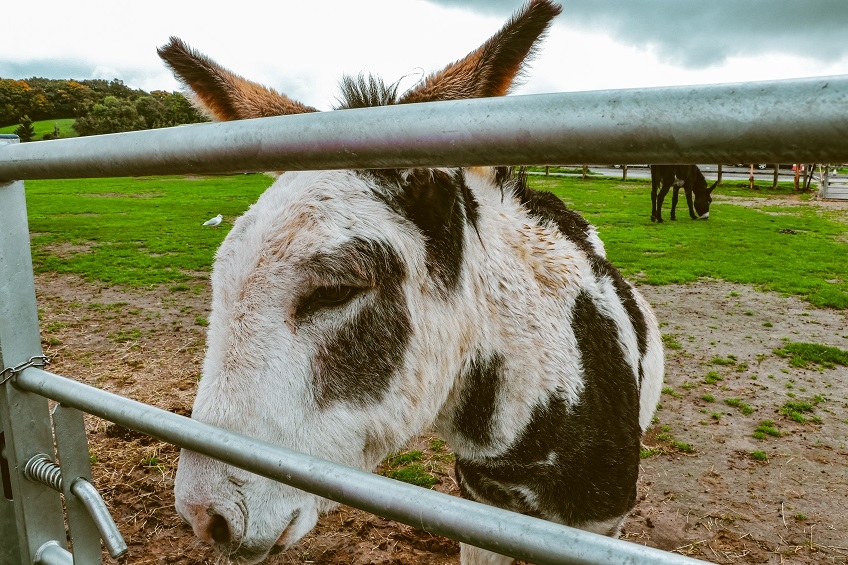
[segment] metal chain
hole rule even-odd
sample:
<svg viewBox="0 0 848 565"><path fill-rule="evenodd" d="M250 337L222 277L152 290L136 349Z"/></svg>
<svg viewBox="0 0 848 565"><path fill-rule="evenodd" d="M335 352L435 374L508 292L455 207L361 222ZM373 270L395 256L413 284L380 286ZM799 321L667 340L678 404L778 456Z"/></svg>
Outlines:
<svg viewBox="0 0 848 565"><path fill-rule="evenodd" d="M30 358L27 361L13 367L4 368L0 373L0 387L8 381L27 368L34 367L42 368L50 363L50 358L43 355L38 355Z"/></svg>

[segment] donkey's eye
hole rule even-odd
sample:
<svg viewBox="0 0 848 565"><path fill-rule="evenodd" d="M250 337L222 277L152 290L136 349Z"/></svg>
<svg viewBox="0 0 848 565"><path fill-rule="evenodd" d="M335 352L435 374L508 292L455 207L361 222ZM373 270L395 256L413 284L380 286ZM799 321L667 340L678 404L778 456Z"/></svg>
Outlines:
<svg viewBox="0 0 848 565"><path fill-rule="evenodd" d="M344 285L320 287L306 297L297 309L297 315L300 316L308 315L322 309L340 306L352 299L364 289L359 287Z"/></svg>
<svg viewBox="0 0 848 565"><path fill-rule="evenodd" d="M316 290L311 296L311 300L314 304L324 306L334 306L348 301L359 289L349 286L332 286L330 287L323 287Z"/></svg>

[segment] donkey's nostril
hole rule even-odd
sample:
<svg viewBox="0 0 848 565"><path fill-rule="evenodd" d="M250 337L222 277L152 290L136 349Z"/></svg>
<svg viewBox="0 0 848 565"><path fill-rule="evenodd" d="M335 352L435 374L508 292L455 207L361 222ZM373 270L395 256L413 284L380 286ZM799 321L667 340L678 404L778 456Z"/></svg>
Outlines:
<svg viewBox="0 0 848 565"><path fill-rule="evenodd" d="M216 544L225 545L229 545L231 541L231 533L226 519L219 515L212 515L208 527L209 534L211 538Z"/></svg>

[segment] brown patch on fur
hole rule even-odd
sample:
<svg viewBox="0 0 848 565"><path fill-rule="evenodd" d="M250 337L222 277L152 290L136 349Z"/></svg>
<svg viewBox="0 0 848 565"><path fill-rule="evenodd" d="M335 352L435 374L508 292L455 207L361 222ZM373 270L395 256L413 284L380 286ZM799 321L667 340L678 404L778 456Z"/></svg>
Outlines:
<svg viewBox="0 0 848 565"><path fill-rule="evenodd" d="M177 37L171 37L169 43L157 49L159 55L172 70L177 77L192 91L195 104L213 119L219 121L235 120L314 112L316 109L305 105L262 85L249 81L231 72L204 55L193 49Z"/></svg>
<svg viewBox="0 0 848 565"><path fill-rule="evenodd" d="M517 77L522 73L525 62L535 54L537 44L544 36L553 18L561 12L561 7L548 0L531 0L522 10L517 13L494 35L480 47L462 59L427 77L422 84L408 92L400 99L400 103L410 103L501 96L507 94Z"/></svg>
<svg viewBox="0 0 848 565"><path fill-rule="evenodd" d="M300 237L314 226L320 221L320 211L310 206L294 215L283 225L279 227L277 231L268 235L266 239L266 243L264 247L268 250L268 257L277 262L285 261L292 245Z"/></svg>
<svg viewBox="0 0 848 565"><path fill-rule="evenodd" d="M489 167L477 166L475 167L469 167L465 169L467 175L471 175L476 176L487 181L493 180L495 171L494 167Z"/></svg>
<svg viewBox="0 0 848 565"><path fill-rule="evenodd" d="M579 273L568 267L575 261L571 255L558 248L557 241L560 237L547 228L533 224L524 224L522 229L516 232L517 239L510 242L516 256L521 257L522 263L529 268L540 292L547 296L556 296L573 283L575 277L579 277ZM565 256L569 260L561 260Z"/></svg>

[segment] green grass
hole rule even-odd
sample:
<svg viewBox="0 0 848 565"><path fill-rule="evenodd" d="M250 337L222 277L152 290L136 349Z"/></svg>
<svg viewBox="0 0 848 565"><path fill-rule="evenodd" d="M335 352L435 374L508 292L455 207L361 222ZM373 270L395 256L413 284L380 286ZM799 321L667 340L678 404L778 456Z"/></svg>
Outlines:
<svg viewBox="0 0 848 565"><path fill-rule="evenodd" d="M751 406L746 403L742 402L740 398L728 398L723 401L728 405L737 408L745 415L749 415L755 411Z"/></svg>
<svg viewBox="0 0 848 565"><path fill-rule="evenodd" d="M804 368L810 365L820 365L825 368L834 369L836 364L848 366L848 351L835 347L812 343L794 342L789 342L782 348L774 350L774 353L780 356L790 358L790 365Z"/></svg>
<svg viewBox="0 0 848 565"><path fill-rule="evenodd" d="M420 464L412 464L405 467L392 471L387 472L386 476L393 479L425 488L430 488L438 482L436 478L431 474L427 472L424 466Z"/></svg>
<svg viewBox="0 0 848 565"><path fill-rule="evenodd" d="M554 192L597 227L612 262L628 277L648 284L689 283L707 277L754 285L760 288L799 296L815 305L848 308L848 246L844 236L846 229L844 212L829 212L813 206L782 207L771 205L765 197L760 207L745 207L719 202L713 202L709 221L693 221L688 218L684 199L678 207L679 221L657 224L650 221L650 183L646 180L586 179L532 176L531 184ZM791 192L791 188L751 190L734 183L716 188L715 195L772 196ZM780 232L788 229L794 231L795 235ZM667 198L665 217L670 203Z"/></svg>
<svg viewBox="0 0 848 565"><path fill-rule="evenodd" d="M656 436L658 440L665 442L671 447L681 452L690 453L694 451L694 447L690 444L679 440L672 434L667 431L667 425L661 428L665 431Z"/></svg>
<svg viewBox="0 0 848 565"><path fill-rule="evenodd" d="M446 442L440 438L436 437L430 438L429 446L431 451L438 452L443 452L446 448Z"/></svg>
<svg viewBox="0 0 848 565"><path fill-rule="evenodd" d="M414 450L387 456L384 463L388 466L397 466L404 465L420 461L423 456L423 452L419 450Z"/></svg>
<svg viewBox="0 0 848 565"><path fill-rule="evenodd" d="M419 450L412 450L387 456L383 462L384 467L383 474L388 477L404 482L422 487L429 488L436 484L438 481L435 476L428 472L425 466L420 462L423 458L423 452Z"/></svg>
<svg viewBox="0 0 848 565"><path fill-rule="evenodd" d="M774 437L778 437L782 436L782 432L775 426L773 420L764 420L757 426L753 434L752 434L754 438L764 440L767 434Z"/></svg>
<svg viewBox="0 0 848 565"><path fill-rule="evenodd" d="M659 454L663 453L663 448L640 448L640 458L645 459L653 456Z"/></svg>
<svg viewBox="0 0 848 565"><path fill-rule="evenodd" d="M760 178L755 179L755 186L753 190L750 189L749 180L739 180L723 181L721 186L716 189L716 193L732 196L751 197L767 197L779 195L789 195L794 193L794 181L780 181L777 187L773 189L771 176L766 179ZM810 196L806 194L802 194L802 198Z"/></svg>
<svg viewBox="0 0 848 565"><path fill-rule="evenodd" d="M674 350L678 350L682 349L682 345L677 339L675 335L671 334L662 334L662 340L665 346L669 349Z"/></svg>
<svg viewBox="0 0 848 565"><path fill-rule="evenodd" d="M718 356L714 356L710 363L718 365L735 365L736 361L735 356L730 355L726 358Z"/></svg>
<svg viewBox="0 0 848 565"><path fill-rule="evenodd" d="M87 179L31 181L25 183L35 270L41 272L74 273L91 280L135 286L167 284L173 292L188 290L185 282L209 272L214 253L231 226L231 222L248 208L273 180L263 174L205 177L191 180L180 177ZM224 214L225 221L220 228L202 227L202 222L219 213Z"/></svg>
<svg viewBox="0 0 848 565"><path fill-rule="evenodd" d="M663 387L661 392L663 393L661 394L667 394L676 398L678 398L682 395L670 387Z"/></svg>
<svg viewBox="0 0 848 565"><path fill-rule="evenodd" d="M724 380L722 376L718 372L714 371L709 371L705 377L703 381L707 384L715 384L716 382Z"/></svg>
<svg viewBox="0 0 848 565"><path fill-rule="evenodd" d="M577 167L548 166L547 173L583 174L582 167ZM545 173L547 169L543 166L531 166L526 168L527 172ZM599 175L602 173L594 172L587 168L587 175Z"/></svg>
<svg viewBox="0 0 848 565"><path fill-rule="evenodd" d="M716 278L798 296L820 306L848 308L848 246L844 216L810 206L774 207L763 197L760 209L715 202L708 221L690 221L683 201L678 222L650 223L650 182L645 180L588 179L534 176L529 179L533 186L550 189L597 226L610 258L628 278L650 284L688 283L704 278ZM214 253L236 217L244 211L272 181L264 175L235 175L187 179L180 177L90 179L26 181L26 188L36 270L78 274L88 280L135 286L166 284L177 293L194 277L208 274ZM720 186L716 194L783 195L785 188L750 191L742 186ZM220 212L226 220L218 229L202 228L199 224ZM664 340L669 348L682 347L678 338L669 334ZM779 232L791 228L795 236Z"/></svg>
<svg viewBox="0 0 848 565"><path fill-rule="evenodd" d="M807 422L807 418L805 414L813 411L814 407L821 401L821 397L817 397L811 402L800 400L787 401L779 410L780 414L785 416L794 421L802 424ZM820 418L813 418L814 420L820 422Z"/></svg>
<svg viewBox="0 0 848 565"><path fill-rule="evenodd" d="M46 120L33 122L33 128L35 132L35 140L41 140L46 133L53 133L54 129L54 125L59 127L60 133L60 138L66 138L77 137L78 135L72 124L77 120L74 118L62 118L64 119ZM14 130L20 125L16 124L11 126L7 126L0 128L0 134L14 134Z"/></svg>

